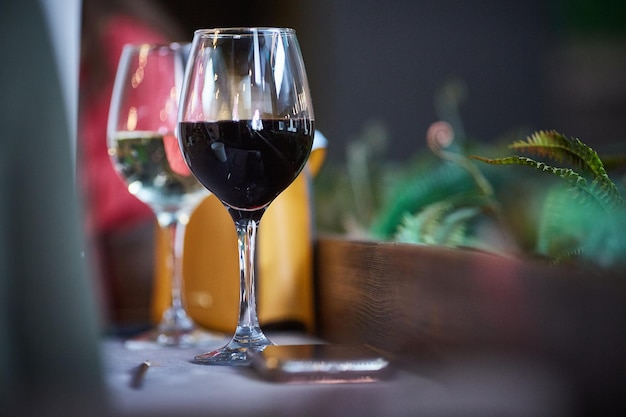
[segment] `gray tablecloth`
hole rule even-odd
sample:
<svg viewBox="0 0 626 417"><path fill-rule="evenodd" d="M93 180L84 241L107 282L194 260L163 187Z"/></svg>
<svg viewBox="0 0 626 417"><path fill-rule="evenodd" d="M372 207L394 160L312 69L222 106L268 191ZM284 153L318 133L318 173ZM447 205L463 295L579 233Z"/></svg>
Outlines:
<svg viewBox="0 0 626 417"><path fill-rule="evenodd" d="M428 364L398 365L391 379L382 382L353 384L282 384L264 381L249 368L198 365L191 362L195 355L221 345L225 341L217 340L204 348L144 350L127 350L121 340L105 340L103 344L104 367L109 398L114 411L122 415L159 416L181 416L194 415L213 416L230 415L245 416L453 416L550 416L569 415L567 394L557 379L540 366L513 358L467 357L443 364ZM133 372L144 360L149 360L151 365L140 388L132 388L131 383ZM278 334L271 337L278 344L296 344L310 342L309 338L298 335Z"/></svg>

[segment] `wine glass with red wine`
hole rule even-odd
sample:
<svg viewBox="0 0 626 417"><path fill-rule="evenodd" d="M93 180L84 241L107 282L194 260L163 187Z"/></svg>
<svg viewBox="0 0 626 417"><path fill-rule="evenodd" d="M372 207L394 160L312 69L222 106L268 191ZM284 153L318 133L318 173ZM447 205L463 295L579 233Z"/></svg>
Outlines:
<svg viewBox="0 0 626 417"><path fill-rule="evenodd" d="M224 28L196 30L184 79L178 119L179 142L186 162L199 181L223 203L234 221L238 238L240 274L240 298L238 323L232 339L222 348L196 356L196 363L223 365L241 365L249 363L249 350L260 351L273 344L263 332L258 321L255 290L255 244L257 229L263 214L273 200L294 181L305 165L311 150L314 134L314 117L306 72L294 29L272 28Z"/></svg>
<svg viewBox="0 0 626 417"><path fill-rule="evenodd" d="M147 348L165 346L187 347L201 342L215 340L216 336L198 329L185 311L182 295L182 268L185 227L193 210L210 193L196 179L186 165L180 151L176 137L178 102L189 44L174 43L161 45L147 44L125 45L119 62L112 95L107 129L108 151L117 172L131 193L154 211L159 226L167 237L169 247L167 263L171 278L171 303L156 328L127 341L126 346L130 348Z"/></svg>

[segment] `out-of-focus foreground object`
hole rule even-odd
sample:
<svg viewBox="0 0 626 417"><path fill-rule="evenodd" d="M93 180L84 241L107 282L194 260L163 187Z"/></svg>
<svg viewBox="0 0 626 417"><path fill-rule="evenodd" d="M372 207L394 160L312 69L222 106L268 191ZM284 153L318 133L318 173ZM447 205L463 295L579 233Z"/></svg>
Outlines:
<svg viewBox="0 0 626 417"><path fill-rule="evenodd" d="M98 323L91 283L91 274L84 257L84 241L81 229L81 211L75 185L72 145L75 141L75 130L72 126L72 95L76 90L74 73L61 71L71 67L78 52L78 38L70 36L79 24L80 1L74 0L52 5L34 0L4 3L0 17L1 54L3 58L0 75L4 97L0 114L0 122L4 130L0 140L0 193L3 197L0 206L0 400L3 415L52 415L63 410L66 415L84 415L89 410L104 413L98 344Z"/></svg>

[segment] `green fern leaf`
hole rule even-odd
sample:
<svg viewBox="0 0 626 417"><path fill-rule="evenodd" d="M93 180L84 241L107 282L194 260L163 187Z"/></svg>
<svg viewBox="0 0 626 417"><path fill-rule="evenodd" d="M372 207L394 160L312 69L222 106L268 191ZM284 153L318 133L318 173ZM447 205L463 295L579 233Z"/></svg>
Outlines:
<svg viewBox="0 0 626 417"><path fill-rule="evenodd" d="M602 200L607 206L612 207L623 203L616 186L609 178L602 161L598 154L591 148L576 138L569 138L553 130L549 131L539 131L534 133L524 141L515 141L509 148L522 150L560 162L567 161L591 176L592 181L599 185L593 189L600 191L603 197Z"/></svg>
<svg viewBox="0 0 626 417"><path fill-rule="evenodd" d="M474 217L480 213L479 208L469 207L456 208L454 204L450 201L440 201L431 204L425 207L420 211L414 215L405 214L394 238L394 240L405 243L409 243L455 247L464 243L466 237L467 223Z"/></svg>
<svg viewBox="0 0 626 417"><path fill-rule="evenodd" d="M468 232L469 225L483 213L494 211L493 200L480 194L472 193L466 193L451 196L443 200L434 202L423 207L415 214L405 214L394 236L394 240L406 243L413 243L454 247L468 244L469 239Z"/></svg>
<svg viewBox="0 0 626 417"><path fill-rule="evenodd" d="M556 264L574 258L578 260L590 262L607 267L612 265L623 264L626 247L623 237L626 230L626 209L618 208L613 211L607 212L600 206L591 201L586 194L580 193L577 189L562 186L551 189L545 198L541 213L535 249L537 253L550 257Z"/></svg>
<svg viewBox="0 0 626 417"><path fill-rule="evenodd" d="M382 239L388 239L393 236L406 213L416 213L432 203L446 199L450 196L475 191L475 184L465 170L453 164L449 163L440 166L427 173L421 173L408 181L400 183L394 191L390 193L387 207L382 209L378 217L372 224L370 230L373 236Z"/></svg>
<svg viewBox="0 0 626 417"><path fill-rule="evenodd" d="M444 219L437 233L437 240L442 245L453 247L457 247L465 244L468 239L468 233L469 223L480 215L482 212L480 207L460 207L450 212Z"/></svg>
<svg viewBox="0 0 626 417"><path fill-rule="evenodd" d="M593 160L593 155L589 155L590 149L582 144L578 139L569 139L555 131L537 131L530 136L525 140L519 140L508 146L512 149L517 149L548 158L554 161L560 162L567 161L582 169L586 169L587 161ZM594 153L591 149L591 153Z"/></svg>
<svg viewBox="0 0 626 417"><path fill-rule="evenodd" d="M612 183L608 177L606 181L600 179L596 179L589 185L588 181L581 175L569 168L560 168L536 161L531 158L519 156L515 156L492 159L478 156L469 156L472 158L493 165L522 165L532 167L539 171L551 173L559 177L582 193L596 201L607 210L612 210L624 204L614 183Z"/></svg>
<svg viewBox="0 0 626 417"><path fill-rule="evenodd" d="M438 227L446 213L452 208L452 204L446 201L440 201L428 205L414 215L406 214L404 215L396 233L395 240L405 243L437 244L436 240L434 237L434 232Z"/></svg>
<svg viewBox="0 0 626 417"><path fill-rule="evenodd" d="M539 162L527 157L518 156L514 156L492 159L479 156L471 156L469 157L492 165L523 165L532 167L539 171L548 172L553 174L561 178L570 184L582 187L586 186L587 180L576 172L569 168L560 168L549 165L542 162Z"/></svg>
<svg viewBox="0 0 626 417"><path fill-rule="evenodd" d="M590 212L580 204L571 204L580 197L575 188L560 187L551 188L544 201L538 229L535 251L540 254L561 261L581 252L582 243L589 232L588 222L584 214Z"/></svg>
<svg viewBox="0 0 626 417"><path fill-rule="evenodd" d="M606 207L613 210L624 206L624 202L615 184L610 181L607 181L595 179L589 186L589 192Z"/></svg>
<svg viewBox="0 0 626 417"><path fill-rule="evenodd" d="M445 201L436 202L425 207L421 212L417 214L416 218L421 219L422 226L421 228L423 238L425 243L434 244L439 244L440 242L437 238L437 232L446 215L453 209L452 204L444 200Z"/></svg>

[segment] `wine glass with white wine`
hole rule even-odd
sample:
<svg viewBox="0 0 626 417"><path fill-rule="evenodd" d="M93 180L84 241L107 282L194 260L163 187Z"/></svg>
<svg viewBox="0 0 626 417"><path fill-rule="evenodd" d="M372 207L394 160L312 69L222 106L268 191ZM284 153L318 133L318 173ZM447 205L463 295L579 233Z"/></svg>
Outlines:
<svg viewBox="0 0 626 417"><path fill-rule="evenodd" d="M171 277L171 303L156 328L126 342L128 348L139 348L169 346L185 347L193 346L206 339L213 339L210 333L199 330L185 310L182 294L182 269L185 229L191 214L200 202L211 194L193 176L181 155L175 133L179 96L189 44L172 43L163 45L153 44L125 45L120 60L114 84L107 129L108 151L117 172L127 186L129 192L146 204L154 211L159 226L167 237L169 245L167 264Z"/></svg>

